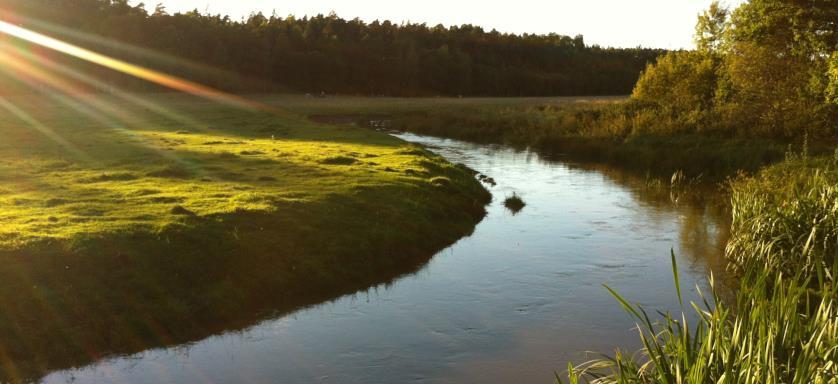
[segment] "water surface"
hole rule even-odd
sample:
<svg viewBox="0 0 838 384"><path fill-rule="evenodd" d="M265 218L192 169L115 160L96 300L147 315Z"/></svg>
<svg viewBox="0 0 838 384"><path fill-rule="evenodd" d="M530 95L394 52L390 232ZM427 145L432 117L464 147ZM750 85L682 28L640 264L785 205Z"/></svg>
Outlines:
<svg viewBox="0 0 838 384"><path fill-rule="evenodd" d="M712 204L685 200L658 189L648 189L646 182L607 168L594 168L545 159L534 152L405 134L402 138L430 146L435 152L494 178L498 184L490 189L495 197L485 218L471 235L436 255L422 270L386 286L380 286L261 323L244 330L213 336L195 343L104 360L87 367L53 373L42 380L46 383L82 382L157 383L372 383L551 382L554 370L562 371L569 361L585 361L584 351L611 351L618 346L634 350L638 345L632 322L601 285L606 283L629 299L654 309L677 310L670 263L670 249L676 251L683 287L706 286L705 276L711 269L718 274L724 271L721 253L727 234L726 216ZM515 192L528 204L518 215L505 210L501 201Z"/></svg>

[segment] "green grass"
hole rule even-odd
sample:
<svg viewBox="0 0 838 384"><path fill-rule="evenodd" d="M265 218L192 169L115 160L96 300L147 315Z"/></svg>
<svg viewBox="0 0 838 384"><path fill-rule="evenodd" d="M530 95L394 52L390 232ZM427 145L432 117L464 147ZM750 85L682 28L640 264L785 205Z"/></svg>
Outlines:
<svg viewBox="0 0 838 384"><path fill-rule="evenodd" d="M778 274L773 278L762 270L751 270L741 281L742 285L733 305L726 304L713 288L713 296L700 303L690 303L698 320L691 327L683 305L681 314L664 314L655 322L641 306L632 304L615 292L610 291L636 322L644 348L633 356L618 350L614 356L594 360L568 369L570 382L609 383L754 383L834 383L838 373L838 301L838 289L826 285L826 290L815 292L809 289L811 278L802 273L790 276Z"/></svg>
<svg viewBox="0 0 838 384"><path fill-rule="evenodd" d="M835 277L831 274L818 276L817 271L836 271L838 247L838 151L835 156L816 158L790 154L786 160L763 170L751 178L740 178L731 184L731 195L733 207L732 236L728 244L726 253L732 262L732 267L741 272L759 267L788 275L801 272L814 278L827 279L832 283Z"/></svg>
<svg viewBox="0 0 838 384"><path fill-rule="evenodd" d="M469 170L402 141L370 130L322 125L289 115L235 110L208 102L172 95L149 96L146 105L117 101L103 95L70 100L20 96L6 101L0 117L0 260L0 381L24 381L54 369L86 364L99 357L198 339L218 331L246 326L274 312L284 312L379 283L420 267L433 253L472 231L490 197Z"/></svg>
<svg viewBox="0 0 838 384"><path fill-rule="evenodd" d="M732 208L734 217L731 236L726 252L733 268L741 274L739 289L732 304L724 301L713 287L712 297L692 306L698 322L690 327L681 295L674 255L672 259L677 297L683 308L680 315L665 313L654 322L642 306L632 304L609 288L616 299L637 322L643 349L633 356L618 350L614 355L567 368L570 382L615 383L835 383L838 375L838 287L833 279L838 267L835 257L838 196L835 192L837 158L811 158L804 156L790 156L783 162L767 168L754 177L740 177L732 182Z"/></svg>
<svg viewBox="0 0 838 384"><path fill-rule="evenodd" d="M550 155L564 155L572 160L611 164L641 173L651 172L657 176L667 177L680 170L690 178L701 177L706 180L720 181L741 171L754 172L763 166L781 160L789 145L799 146L804 138L791 139L760 136L747 130L722 130L717 127L683 123L676 117L666 115L651 106L617 97L593 98L521 98L409 99L340 97L328 99L304 99L285 96L271 99L295 108L319 121L365 125L374 120L389 122L388 128L482 143L500 143L518 147L530 147ZM818 153L830 152L836 143L819 139L811 150Z"/></svg>

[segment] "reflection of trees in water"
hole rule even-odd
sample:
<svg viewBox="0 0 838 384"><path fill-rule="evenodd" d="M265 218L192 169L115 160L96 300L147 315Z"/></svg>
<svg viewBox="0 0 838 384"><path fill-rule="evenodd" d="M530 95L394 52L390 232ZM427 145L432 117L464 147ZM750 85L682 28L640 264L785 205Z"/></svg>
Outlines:
<svg viewBox="0 0 838 384"><path fill-rule="evenodd" d="M732 282L731 276L726 273L727 262L724 256L724 249L729 237L730 225L730 214L728 197L721 185L706 182L680 187L671 187L668 180L639 176L634 173L599 164L571 163L567 167L587 171L594 171L602 175L609 181L620 186L630 193L634 200L656 212L666 212L678 214L679 236L678 243L680 251L679 258L688 262L691 268L700 268L707 274L712 272L723 287L730 287Z"/></svg>
<svg viewBox="0 0 838 384"><path fill-rule="evenodd" d="M703 181L680 180L679 184L673 187L670 179L658 178L620 169L609 165L586 162L572 162L563 155L532 150L527 148L502 145L474 144L451 140L462 145L469 151L481 151L482 155L493 159L522 160L529 164L535 163L547 166L559 166L588 173L593 171L607 181L616 185L629 193L634 201L648 210L639 211L648 215L643 222L663 224L667 215L657 215L653 213L677 214L678 218L678 256L684 266L708 275L712 272L719 286L723 291L729 291L735 282L734 278L727 273L727 261L723 253L729 236L731 220L728 195L722 184Z"/></svg>

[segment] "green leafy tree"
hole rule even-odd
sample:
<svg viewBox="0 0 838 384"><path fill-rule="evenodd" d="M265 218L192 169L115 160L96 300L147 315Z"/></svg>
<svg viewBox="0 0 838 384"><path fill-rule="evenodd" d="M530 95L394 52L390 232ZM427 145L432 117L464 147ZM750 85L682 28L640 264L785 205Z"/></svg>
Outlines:
<svg viewBox="0 0 838 384"><path fill-rule="evenodd" d="M767 0L754 0L740 6L731 16L730 24L725 35L727 50L725 57L725 78L728 83L722 96L727 108L727 115L739 124L765 130L772 134L789 137L798 136L804 131L822 135L830 134L830 115L835 113L824 103L828 99L829 77L829 58L836 50L835 24L838 19L838 10L834 2L821 0L801 1Z"/></svg>
<svg viewBox="0 0 838 384"><path fill-rule="evenodd" d="M664 115L675 117L681 127L672 127L676 129L687 128L703 130L708 112L713 105L717 79L717 62L710 56L698 51L681 51L670 53L660 58L655 64L648 66L639 79L632 95L633 99L656 106L661 109Z"/></svg>
<svg viewBox="0 0 838 384"><path fill-rule="evenodd" d="M708 9L699 15L696 27L695 41L697 49L704 52L714 52L719 50L723 41L727 26L727 21L729 13L728 9L720 5L718 1L713 1Z"/></svg>

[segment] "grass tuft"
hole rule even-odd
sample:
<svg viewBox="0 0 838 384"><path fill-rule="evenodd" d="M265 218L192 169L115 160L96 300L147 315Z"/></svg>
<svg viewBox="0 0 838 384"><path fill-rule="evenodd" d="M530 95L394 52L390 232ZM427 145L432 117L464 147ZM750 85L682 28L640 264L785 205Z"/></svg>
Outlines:
<svg viewBox="0 0 838 384"><path fill-rule="evenodd" d="M504 200L503 205L508 209L514 214L518 213L527 205L520 196L513 192L513 195L508 197Z"/></svg>
<svg viewBox="0 0 838 384"><path fill-rule="evenodd" d="M183 167L179 166L172 165L168 165L160 169L149 172L146 175L150 177L166 178L179 179L186 179L192 177L193 173L189 170Z"/></svg>
<svg viewBox="0 0 838 384"><path fill-rule="evenodd" d="M329 157L324 159L320 161L321 164L334 165L350 165L354 164L358 162L358 160L352 157L342 156L335 156Z"/></svg>

